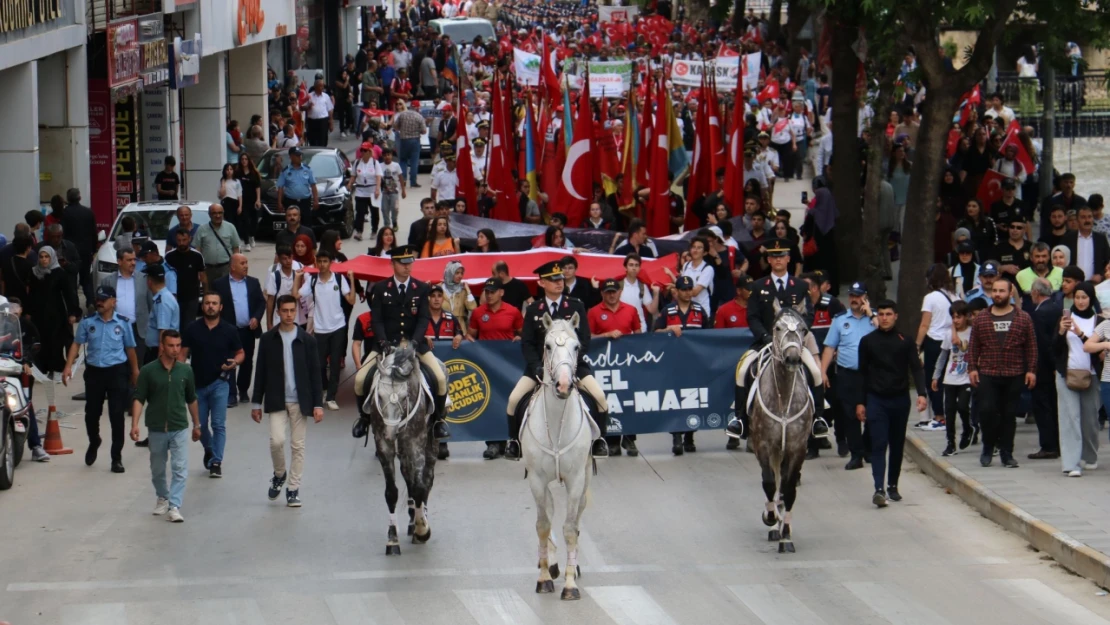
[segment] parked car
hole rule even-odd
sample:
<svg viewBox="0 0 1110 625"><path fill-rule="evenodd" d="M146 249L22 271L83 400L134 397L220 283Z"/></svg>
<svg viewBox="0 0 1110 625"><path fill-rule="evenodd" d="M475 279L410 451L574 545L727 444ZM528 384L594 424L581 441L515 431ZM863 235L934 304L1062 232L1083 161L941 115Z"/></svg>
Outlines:
<svg viewBox="0 0 1110 625"><path fill-rule="evenodd" d="M481 36L484 41L492 41L496 42L497 38L492 23L484 18L455 17L429 20L429 24L434 31L439 34L446 34L455 44L470 43L477 36Z"/></svg>
<svg viewBox="0 0 1110 625"><path fill-rule="evenodd" d="M312 170L317 182L320 210L311 215L302 215L302 222L313 229L318 235L327 230L337 230L342 238L349 238L353 233L354 211L353 198L345 186L351 174L351 163L341 149L324 147L302 147L302 162ZM276 182L281 172L289 163L288 149L268 150L262 157L257 166L262 178L261 186L263 206L257 230L259 237L286 228L284 213L278 210Z"/></svg>
<svg viewBox="0 0 1110 625"><path fill-rule="evenodd" d="M192 221L199 226L209 223L208 209L211 203L204 201L195 202L183 201L144 201L128 204L117 216L112 228L108 232L100 231L102 243L96 255L95 278L97 285L106 276L119 270L114 245L115 239L121 232L121 224L123 217L129 215L135 219L138 233L153 240L158 246L160 254L164 256L166 251L165 244L169 230L178 223L176 213L179 206L188 206L192 211Z"/></svg>

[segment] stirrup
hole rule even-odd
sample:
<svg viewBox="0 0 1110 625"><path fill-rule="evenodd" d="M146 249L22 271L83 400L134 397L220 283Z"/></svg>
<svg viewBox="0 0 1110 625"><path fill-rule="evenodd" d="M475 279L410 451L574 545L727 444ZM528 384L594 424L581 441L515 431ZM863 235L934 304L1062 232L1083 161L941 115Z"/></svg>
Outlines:
<svg viewBox="0 0 1110 625"><path fill-rule="evenodd" d="M827 422L823 417L815 417L812 428L811 433L815 438L828 438L831 431ZM824 431L820 433L817 432L817 427L819 423L824 425Z"/></svg>
<svg viewBox="0 0 1110 625"><path fill-rule="evenodd" d="M734 417L728 424L725 429L725 432L728 437L735 439L742 439L744 436L744 429L743 422L738 417ZM740 433L733 432L730 428L735 424Z"/></svg>

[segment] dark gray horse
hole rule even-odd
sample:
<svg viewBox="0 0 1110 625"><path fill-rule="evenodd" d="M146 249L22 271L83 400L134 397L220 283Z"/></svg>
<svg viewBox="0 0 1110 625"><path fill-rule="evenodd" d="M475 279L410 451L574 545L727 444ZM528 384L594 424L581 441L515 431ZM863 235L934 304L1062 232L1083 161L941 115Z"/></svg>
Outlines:
<svg viewBox="0 0 1110 625"><path fill-rule="evenodd" d="M788 308L776 311L771 344L759 355L758 374L750 400L751 443L762 470L762 483L767 499L763 522L769 527L778 526L769 532L768 540L779 540L779 553L791 553L795 551L792 540L792 512L813 420L814 406L802 360L805 339L808 329L804 320L795 310Z"/></svg>
<svg viewBox="0 0 1110 625"><path fill-rule="evenodd" d="M429 431L429 420L434 408L431 392L423 377L414 347L406 342L396 349L389 349L379 359L370 390L359 410L370 422L378 457L382 467L386 483L385 498L389 509L390 521L388 532L386 555L400 555L397 527L396 508L399 492L395 482L395 457L399 457L401 472L407 486L409 517L408 533L414 544L422 544L430 540L431 530L427 515L427 501L433 485L438 444Z"/></svg>

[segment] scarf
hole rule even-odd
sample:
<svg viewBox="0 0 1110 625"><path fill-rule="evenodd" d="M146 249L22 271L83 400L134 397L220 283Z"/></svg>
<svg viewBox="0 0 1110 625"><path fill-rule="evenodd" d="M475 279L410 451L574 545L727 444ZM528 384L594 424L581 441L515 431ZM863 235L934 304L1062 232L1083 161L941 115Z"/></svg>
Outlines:
<svg viewBox="0 0 1110 625"><path fill-rule="evenodd" d="M53 247L46 245L39 249L38 255L44 252L49 253L50 259L50 264L44 268L41 264L36 261L32 268L33 274L39 279L43 279L55 269L61 268L57 258L57 254Z"/></svg>
<svg viewBox="0 0 1110 625"><path fill-rule="evenodd" d="M809 209L814 219L815 225L822 234L827 234L834 226L838 214L836 205L831 191L827 188L823 187L815 190L814 195L812 208Z"/></svg>
<svg viewBox="0 0 1110 625"><path fill-rule="evenodd" d="M458 261L451 261L446 266L444 273L444 278L442 286L447 297L452 298L466 286L461 282L455 280L455 273L464 266Z"/></svg>
<svg viewBox="0 0 1110 625"><path fill-rule="evenodd" d="M959 273L959 277L962 278L962 293L970 292L974 287L978 271L977 270L978 266L973 262L967 263L958 263Z"/></svg>
<svg viewBox="0 0 1110 625"><path fill-rule="evenodd" d="M1093 283L1086 281L1079 284L1076 288L1076 292L1082 291L1088 295L1090 303L1086 310L1079 310L1074 303L1074 292L1073 295L1073 304L1070 309L1073 316L1085 319L1090 319L1099 313L1099 305L1097 300Z"/></svg>

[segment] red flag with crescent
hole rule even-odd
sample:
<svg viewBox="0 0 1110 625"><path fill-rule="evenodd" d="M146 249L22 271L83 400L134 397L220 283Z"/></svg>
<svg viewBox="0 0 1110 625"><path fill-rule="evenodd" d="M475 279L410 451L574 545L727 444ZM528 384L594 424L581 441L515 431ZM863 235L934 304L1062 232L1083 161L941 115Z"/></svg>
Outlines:
<svg viewBox="0 0 1110 625"><path fill-rule="evenodd" d="M1021 163L1027 175L1033 174L1036 170L1031 156L1019 136L1020 130L1020 125L1015 121L1009 126L1004 140L999 149L1004 153L1007 146L1012 145L1016 146L1017 150L1016 160Z"/></svg>
<svg viewBox="0 0 1110 625"><path fill-rule="evenodd" d="M594 122L590 107L588 75L583 86L579 93L579 114L575 122L572 145L568 147L567 154L554 204L560 211L565 213L570 224L580 224L587 216L589 203L593 196L594 157L591 149L594 145Z"/></svg>
<svg viewBox="0 0 1110 625"><path fill-rule="evenodd" d="M1002 193L1001 184L1007 177L994 170L987 170L984 175L977 192L977 198L982 205L984 213L989 211L992 204L1002 198Z"/></svg>

